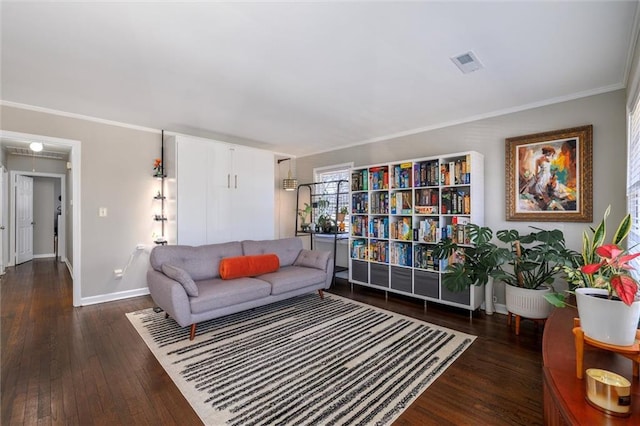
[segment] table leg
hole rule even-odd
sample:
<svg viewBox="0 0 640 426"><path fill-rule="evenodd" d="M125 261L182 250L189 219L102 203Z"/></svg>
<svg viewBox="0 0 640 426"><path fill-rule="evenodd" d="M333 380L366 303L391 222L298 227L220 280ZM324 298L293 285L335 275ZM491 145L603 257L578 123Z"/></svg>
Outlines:
<svg viewBox="0 0 640 426"><path fill-rule="evenodd" d="M574 329L575 339L574 337L575 342L576 354L576 375L578 379L583 379L583 366L584 344L584 333L581 328L577 327L579 328Z"/></svg>

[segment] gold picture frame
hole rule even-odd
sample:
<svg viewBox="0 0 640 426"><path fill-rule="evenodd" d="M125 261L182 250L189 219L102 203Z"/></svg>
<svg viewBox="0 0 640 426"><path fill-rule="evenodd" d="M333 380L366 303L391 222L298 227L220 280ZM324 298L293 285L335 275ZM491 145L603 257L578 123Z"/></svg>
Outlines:
<svg viewBox="0 0 640 426"><path fill-rule="evenodd" d="M506 197L506 221L593 222L592 176L593 169L592 148L593 125L578 127L508 138L505 141Z"/></svg>

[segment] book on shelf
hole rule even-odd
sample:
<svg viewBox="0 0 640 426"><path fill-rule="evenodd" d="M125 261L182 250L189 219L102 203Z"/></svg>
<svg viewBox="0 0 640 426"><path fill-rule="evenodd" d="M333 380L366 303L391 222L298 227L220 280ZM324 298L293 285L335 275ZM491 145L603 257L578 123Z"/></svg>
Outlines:
<svg viewBox="0 0 640 426"><path fill-rule="evenodd" d="M413 241L413 234L410 217L403 217L390 224L390 237L393 239L409 241Z"/></svg>
<svg viewBox="0 0 640 426"><path fill-rule="evenodd" d="M419 221L418 228L418 233L416 241L423 242L432 243L437 243L440 239L440 231L439 222L437 218L427 218Z"/></svg>
<svg viewBox="0 0 640 426"><path fill-rule="evenodd" d="M355 259L366 260L368 257L367 251L367 247L364 240L353 240L351 248L351 257Z"/></svg>
<svg viewBox="0 0 640 426"><path fill-rule="evenodd" d="M368 170L358 170L352 172L351 177L351 187L352 191L357 191L368 190Z"/></svg>
<svg viewBox="0 0 640 426"><path fill-rule="evenodd" d="M352 195L352 212L355 213L365 214L368 213L368 193L356 193Z"/></svg>
<svg viewBox="0 0 640 426"><path fill-rule="evenodd" d="M453 216L452 223L445 226L441 228L441 238L449 238L453 242L459 244L471 244L468 224L470 219Z"/></svg>
<svg viewBox="0 0 640 426"><path fill-rule="evenodd" d="M351 225L350 229L351 231L351 235L359 237L366 237L367 235L366 231L368 230L368 216L351 216Z"/></svg>
<svg viewBox="0 0 640 426"><path fill-rule="evenodd" d="M471 199L468 189L464 190L460 190L453 188L449 188L444 190L443 190L441 198L441 212L444 214L471 214Z"/></svg>
<svg viewBox="0 0 640 426"><path fill-rule="evenodd" d="M369 247L369 260L384 263L388 263L389 255L389 246L387 241L383 241L371 240Z"/></svg>
<svg viewBox="0 0 640 426"><path fill-rule="evenodd" d="M406 162L401 164L393 166L394 176L394 188L410 188L412 185L411 175L412 167L412 163Z"/></svg>
<svg viewBox="0 0 640 426"><path fill-rule="evenodd" d="M373 217L369 223L369 236L376 238L380 238L385 239L389 238L389 219L385 217L384 218L380 217Z"/></svg>
<svg viewBox="0 0 640 426"><path fill-rule="evenodd" d="M412 266L412 249L411 244L407 243L401 243L395 242L391 244L390 251L390 263L403 266Z"/></svg>
<svg viewBox="0 0 640 426"><path fill-rule="evenodd" d="M376 192L372 193L371 208L371 214L388 214L389 210L389 195L386 191L384 192Z"/></svg>
<svg viewBox="0 0 640 426"><path fill-rule="evenodd" d="M414 267L418 268L438 271L440 268L440 261L433 256L433 249L431 246L421 245L416 245L414 248Z"/></svg>
<svg viewBox="0 0 640 426"><path fill-rule="evenodd" d="M412 195L411 191L399 191L392 194L391 199L391 214L412 214Z"/></svg>
<svg viewBox="0 0 640 426"><path fill-rule="evenodd" d="M383 166L381 167L376 167L369 169L369 174L371 185L371 190L377 190L388 189L389 179L388 168Z"/></svg>

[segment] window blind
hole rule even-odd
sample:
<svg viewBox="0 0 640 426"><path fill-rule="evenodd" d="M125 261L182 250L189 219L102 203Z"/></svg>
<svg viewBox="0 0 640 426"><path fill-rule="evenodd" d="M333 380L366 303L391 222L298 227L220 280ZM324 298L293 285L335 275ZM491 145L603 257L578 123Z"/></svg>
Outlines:
<svg viewBox="0 0 640 426"><path fill-rule="evenodd" d="M637 96L629 115L628 153L627 176L627 212L631 215L632 223L631 231L627 240L627 248L632 249L633 252L637 252L640 248L640 214L640 96ZM631 272L636 279L640 279L640 273L637 269ZM635 268L639 267L637 262L636 262Z"/></svg>

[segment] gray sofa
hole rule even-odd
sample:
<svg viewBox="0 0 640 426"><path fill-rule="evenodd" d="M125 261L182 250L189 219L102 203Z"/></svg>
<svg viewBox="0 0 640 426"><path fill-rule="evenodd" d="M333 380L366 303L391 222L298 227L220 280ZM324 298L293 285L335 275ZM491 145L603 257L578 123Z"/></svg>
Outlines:
<svg viewBox="0 0 640 426"><path fill-rule="evenodd" d="M333 275L333 261L330 251L304 250L301 238L286 238L274 240L232 242L200 246L189 246L171 245L154 247L150 255L150 267L147 273L147 281L150 293L155 303L177 322L182 327L191 326L190 339L195 337L196 323L245 310L317 290L322 298L324 289L330 288ZM219 268L221 258L267 254L277 254L280 266L277 271L253 277L244 277L224 280L220 277Z"/></svg>

